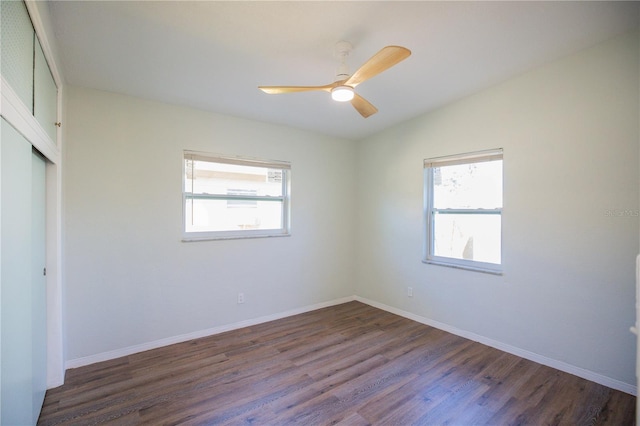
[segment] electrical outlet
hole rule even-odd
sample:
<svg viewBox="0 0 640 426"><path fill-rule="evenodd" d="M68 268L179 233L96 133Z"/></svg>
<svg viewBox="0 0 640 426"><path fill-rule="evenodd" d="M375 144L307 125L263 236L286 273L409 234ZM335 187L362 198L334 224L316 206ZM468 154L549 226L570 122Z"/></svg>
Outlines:
<svg viewBox="0 0 640 426"><path fill-rule="evenodd" d="M245 301L244 293L238 293L237 302L238 304L242 304L246 302Z"/></svg>
<svg viewBox="0 0 640 426"><path fill-rule="evenodd" d="M409 297L413 297L413 289L412 287L408 287L407 290L407 296Z"/></svg>

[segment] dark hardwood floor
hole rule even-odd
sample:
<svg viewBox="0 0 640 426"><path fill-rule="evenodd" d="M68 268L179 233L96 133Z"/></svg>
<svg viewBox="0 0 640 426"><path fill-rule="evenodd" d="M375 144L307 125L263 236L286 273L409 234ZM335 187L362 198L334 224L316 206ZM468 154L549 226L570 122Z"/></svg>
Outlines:
<svg viewBox="0 0 640 426"><path fill-rule="evenodd" d="M332 424L353 425L512 424L621 425L634 423L635 397L360 303L352 302L275 321L149 351L68 371L65 385L48 391L38 424L191 425L245 424L262 425L321 425Z"/></svg>

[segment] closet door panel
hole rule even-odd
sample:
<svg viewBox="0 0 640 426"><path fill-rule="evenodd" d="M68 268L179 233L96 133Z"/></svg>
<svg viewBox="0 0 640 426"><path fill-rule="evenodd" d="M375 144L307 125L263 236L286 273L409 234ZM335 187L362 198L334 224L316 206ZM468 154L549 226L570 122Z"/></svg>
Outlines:
<svg viewBox="0 0 640 426"><path fill-rule="evenodd" d="M36 423L45 397L47 373L46 369L47 359L46 278L45 274L46 258L46 162L34 149L31 156L31 278L32 344L32 392L33 398L32 417Z"/></svg>
<svg viewBox="0 0 640 426"><path fill-rule="evenodd" d="M33 79L34 57L34 45L35 33L25 4L21 1L0 1L0 50L2 66L2 75L28 109L33 113Z"/></svg>
<svg viewBox="0 0 640 426"><path fill-rule="evenodd" d="M2 118L0 147L1 219L0 249L1 259L0 280L1 302L1 412L0 425L24 425L33 424L33 417L32 301L31 288L32 284L31 231L32 224L31 211L32 197L31 182L32 146L11 126Z"/></svg>
<svg viewBox="0 0 640 426"><path fill-rule="evenodd" d="M49 67L38 39L36 37L34 81L34 115L36 119L44 129L55 144L56 140L57 104L57 88Z"/></svg>

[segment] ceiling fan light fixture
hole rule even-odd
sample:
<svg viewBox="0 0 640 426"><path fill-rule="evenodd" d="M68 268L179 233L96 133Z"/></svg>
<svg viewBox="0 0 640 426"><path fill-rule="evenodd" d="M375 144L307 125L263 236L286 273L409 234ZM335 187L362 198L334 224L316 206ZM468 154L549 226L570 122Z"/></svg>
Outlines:
<svg viewBox="0 0 640 426"><path fill-rule="evenodd" d="M339 102L344 102L351 101L354 97L354 91L352 87L342 85L344 86L338 86L332 89L331 92L332 99Z"/></svg>

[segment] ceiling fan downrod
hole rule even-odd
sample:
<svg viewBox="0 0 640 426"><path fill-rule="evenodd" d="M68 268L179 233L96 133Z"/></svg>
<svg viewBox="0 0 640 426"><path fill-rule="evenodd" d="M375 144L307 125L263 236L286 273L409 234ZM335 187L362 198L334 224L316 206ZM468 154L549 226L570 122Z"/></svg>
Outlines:
<svg viewBox="0 0 640 426"><path fill-rule="evenodd" d="M349 70L345 60L349 55L352 49L352 45L346 41L341 41L336 44L334 55L340 60L340 64L337 69L335 83L345 82L350 76ZM331 96L333 100L340 102L347 102L352 100L355 95L353 87L342 84L340 84L331 89Z"/></svg>
<svg viewBox="0 0 640 426"><path fill-rule="evenodd" d="M334 56L340 60L340 64L337 69L336 74L336 81L342 81L347 80L350 76L349 68L346 63L346 59L350 54L354 47L347 41L339 41L335 47Z"/></svg>

